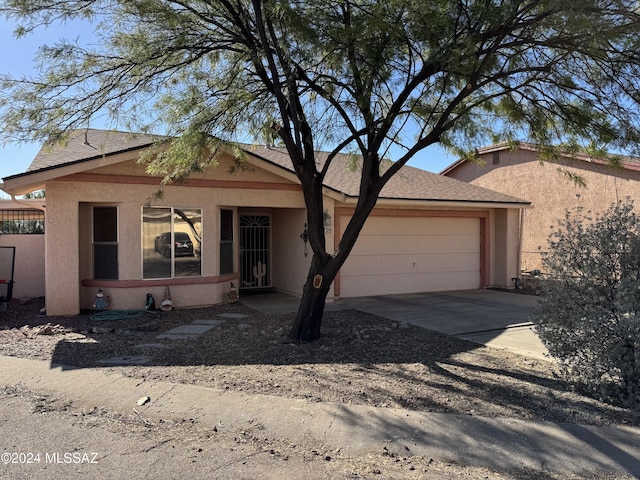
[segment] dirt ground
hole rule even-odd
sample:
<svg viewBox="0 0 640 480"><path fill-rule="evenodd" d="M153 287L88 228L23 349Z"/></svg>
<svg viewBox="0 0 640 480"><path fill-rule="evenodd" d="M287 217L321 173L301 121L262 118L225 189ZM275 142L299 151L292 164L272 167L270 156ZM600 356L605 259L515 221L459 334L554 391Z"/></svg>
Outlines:
<svg viewBox="0 0 640 480"><path fill-rule="evenodd" d="M36 299L25 303L11 302L7 312L0 314L0 355L25 357L78 367L98 367L128 376L294 398L447 413L579 423L589 425L615 424L640 425L640 414L578 394L557 377L553 363L524 357L505 350L492 349L452 337L356 311L331 312L325 315L322 339L313 343L297 343L286 338L292 316L268 316L240 304L142 314L136 318L103 321L91 319L93 311L72 317L46 317L39 314L44 299ZM192 323L197 320L221 320L220 324L197 337L180 340L156 337L175 327ZM372 463L404 464L408 468L430 460L387 458L379 451ZM359 458L359 472L365 475L331 478L366 478L376 468ZM465 471L468 478L512 478L477 470ZM548 474L542 477L520 473L517 478L556 478ZM374 472L376 478L404 478L379 476ZM113 413L107 421L115 422ZM281 452L289 447L279 445Z"/></svg>
<svg viewBox="0 0 640 480"><path fill-rule="evenodd" d="M95 464L64 465L43 465L43 458L35 464L0 464L0 477L4 480L15 480L27 478L50 479L64 479L175 478L233 480L245 479L366 480L457 480L461 478L483 480L618 480L632 478L599 472L589 476L561 475L527 469L510 472L496 472L486 468L437 462L425 456L400 455L390 452L383 446L378 450L355 456L347 455L338 448L312 444L295 444L265 437L260 429L235 431L227 429L212 429L188 419L149 419L131 412L112 412L103 408L82 409L68 399L51 394L30 392L18 387L0 387L0 423L3 433L0 437L0 449L4 452L44 452L89 452Z"/></svg>

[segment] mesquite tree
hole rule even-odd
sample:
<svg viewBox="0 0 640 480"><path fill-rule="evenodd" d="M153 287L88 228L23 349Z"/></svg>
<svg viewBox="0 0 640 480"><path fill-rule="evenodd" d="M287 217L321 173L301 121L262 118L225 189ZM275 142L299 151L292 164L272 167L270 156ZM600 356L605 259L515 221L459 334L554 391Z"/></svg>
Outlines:
<svg viewBox="0 0 640 480"><path fill-rule="evenodd" d="M41 25L86 17L95 23L96 39L89 45L65 41L40 49L41 75L35 78L4 78L1 87L1 138L12 141L47 139L76 127L86 127L99 115L109 115L132 130L148 132L158 128L176 140L166 149L159 150L149 165L150 172L166 174L168 180L202 170L215 161L217 142L229 142L250 134L275 139L285 146L300 182L307 210L308 235L313 256L299 309L290 336L305 340L318 339L325 301L331 283L348 256L384 185L418 152L436 142L460 154L491 141L521 139L545 145L593 149L637 145L640 50L640 21L635 0L294 0L2 0L0 11L21 22L17 34L26 34ZM323 222L322 182L334 156L344 150L361 156L359 195L355 211L335 251L326 250ZM315 151L321 148L331 152L325 164L316 163ZM394 163L383 162L394 147Z"/></svg>

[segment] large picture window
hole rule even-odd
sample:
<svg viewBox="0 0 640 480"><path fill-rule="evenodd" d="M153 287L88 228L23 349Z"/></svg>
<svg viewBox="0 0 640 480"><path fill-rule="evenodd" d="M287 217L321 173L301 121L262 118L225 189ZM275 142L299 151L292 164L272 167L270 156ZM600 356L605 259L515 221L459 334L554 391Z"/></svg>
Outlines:
<svg viewBox="0 0 640 480"><path fill-rule="evenodd" d="M143 279L169 278L201 275L201 221L202 213L201 209L192 209L165 207L143 207L142 218Z"/></svg>

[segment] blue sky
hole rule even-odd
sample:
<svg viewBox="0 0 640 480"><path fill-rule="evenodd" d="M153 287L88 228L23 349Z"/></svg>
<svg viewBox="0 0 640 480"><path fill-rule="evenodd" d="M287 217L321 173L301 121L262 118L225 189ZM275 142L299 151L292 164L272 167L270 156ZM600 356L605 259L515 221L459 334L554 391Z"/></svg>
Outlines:
<svg viewBox="0 0 640 480"><path fill-rule="evenodd" d="M68 23L64 25L53 25L22 38L17 39L12 35L16 24L12 21L0 16L0 44L2 51L0 58L0 73L17 76L34 74L34 59L39 46L45 44L51 44L62 38L78 38L82 40L91 38L93 31L90 24L80 22ZM10 144L4 146L0 145L0 179L9 176L25 172L32 160L40 149L40 144ZM456 160L438 147L432 147L420 153L409 163L413 166L434 172L438 172L451 163ZM101 128L101 125L91 125L95 128Z"/></svg>

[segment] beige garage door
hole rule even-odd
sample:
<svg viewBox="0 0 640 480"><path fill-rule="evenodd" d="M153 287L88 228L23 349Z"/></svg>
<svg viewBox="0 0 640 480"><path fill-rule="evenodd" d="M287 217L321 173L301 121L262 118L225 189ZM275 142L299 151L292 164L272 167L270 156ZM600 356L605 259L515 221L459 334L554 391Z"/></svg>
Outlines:
<svg viewBox="0 0 640 480"><path fill-rule="evenodd" d="M368 219L350 256L340 271L341 285L340 296L345 297L473 289L480 288L480 219L474 218L419 217L413 218L374 217ZM343 229L349 219L345 217L340 220Z"/></svg>

